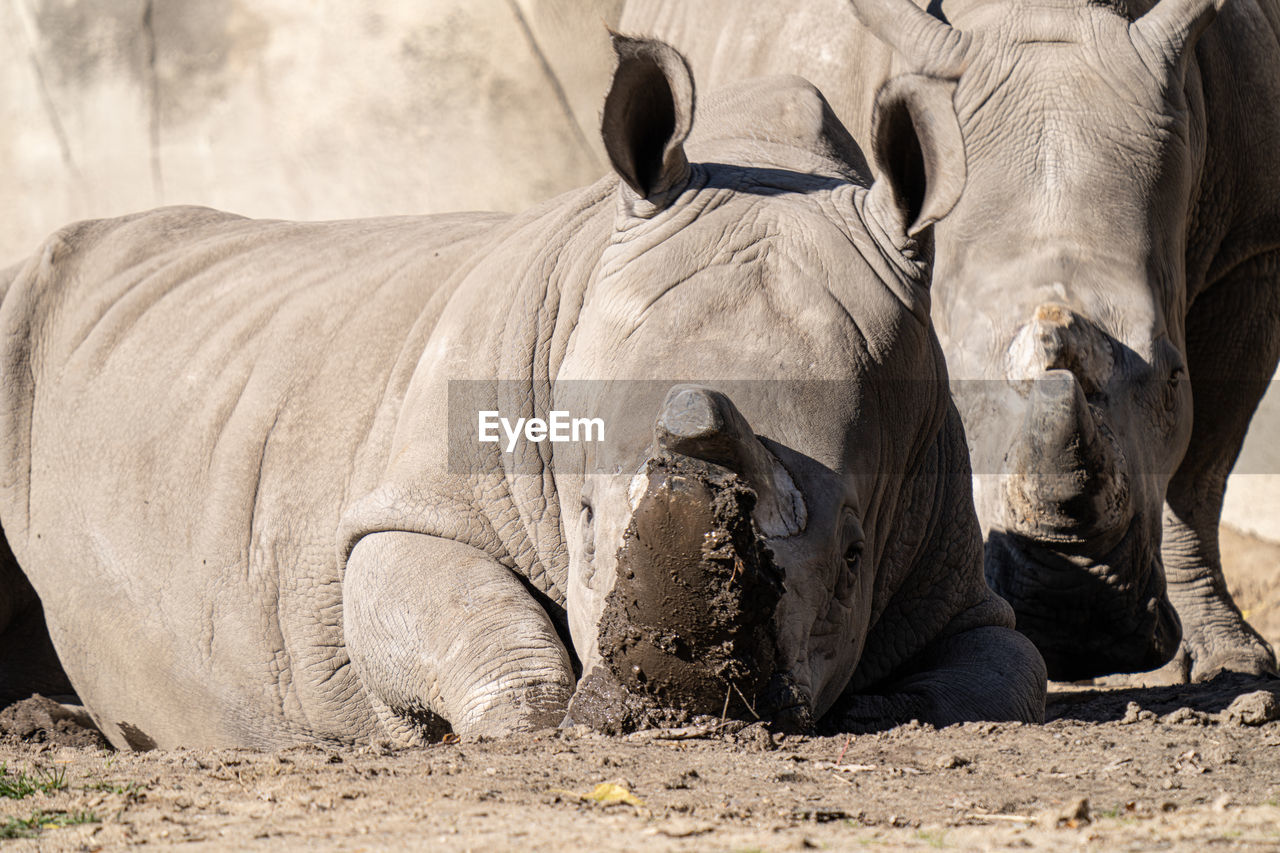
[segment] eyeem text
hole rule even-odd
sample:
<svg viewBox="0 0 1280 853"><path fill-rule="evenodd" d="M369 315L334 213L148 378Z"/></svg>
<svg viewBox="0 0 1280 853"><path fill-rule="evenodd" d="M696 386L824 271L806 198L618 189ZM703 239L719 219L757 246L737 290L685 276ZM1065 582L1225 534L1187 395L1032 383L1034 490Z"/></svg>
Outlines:
<svg viewBox="0 0 1280 853"><path fill-rule="evenodd" d="M501 417L498 411L479 411L478 416L478 441L496 443L502 439L499 428L506 439L505 452L512 453L521 435L528 441L537 443L546 440L553 442L605 441L605 424L602 418L573 418L568 411L552 410L546 420L539 418L517 418L513 426L509 418Z"/></svg>

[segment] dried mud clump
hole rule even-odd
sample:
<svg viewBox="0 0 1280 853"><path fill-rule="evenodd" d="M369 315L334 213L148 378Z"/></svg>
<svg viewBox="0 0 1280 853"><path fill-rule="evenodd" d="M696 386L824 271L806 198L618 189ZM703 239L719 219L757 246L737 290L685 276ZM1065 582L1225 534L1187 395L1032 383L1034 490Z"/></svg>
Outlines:
<svg viewBox="0 0 1280 853"><path fill-rule="evenodd" d="M74 706L68 706L39 694L33 694L30 698L13 703L0 710L0 733L5 739L23 741L31 743L48 743L58 746L92 747L109 748L109 744L84 710Z"/></svg>

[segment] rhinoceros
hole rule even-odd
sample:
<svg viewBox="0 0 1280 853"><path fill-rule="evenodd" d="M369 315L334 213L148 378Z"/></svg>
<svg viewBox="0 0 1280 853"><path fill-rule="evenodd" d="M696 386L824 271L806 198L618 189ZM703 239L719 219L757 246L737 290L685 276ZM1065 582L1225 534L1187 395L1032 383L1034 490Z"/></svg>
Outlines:
<svg viewBox="0 0 1280 853"><path fill-rule="evenodd" d="M446 731L498 734L565 722L614 725L614 699L693 714L742 707L786 725L1041 718L1045 688L1043 662L984 581L964 437L929 316L926 209L959 193L949 171L959 151L954 127L917 138L912 130L922 93L888 92L876 144L887 176L874 184L846 167L854 144L814 87L793 77L752 82L708 99L693 140L694 86L684 58L662 42L615 36L618 64L603 111L602 138L617 174L520 215L466 214L317 223L255 221L203 208L173 208L66 227L9 276L3 300L3 470L0 517L17 565L36 592L64 672L101 729L117 747L428 740ZM539 441L566 406L601 423L572 446ZM617 388L658 389L645 408ZM518 441L487 441L498 416ZM566 716L581 675L592 687Z"/></svg>
<svg viewBox="0 0 1280 853"><path fill-rule="evenodd" d="M621 24L667 38L685 52L703 84L763 73L801 73L815 81L856 137L870 125L872 97L889 77L904 69L949 82L952 95L928 121L959 122L967 161L964 194L936 229L933 313L970 441L988 581L1016 608L1019 629L1035 641L1056 679L1164 668L1147 680L1203 680L1220 671L1275 672L1274 652L1244 620L1226 590L1216 541L1223 491L1251 417L1280 356L1280 47L1280 5L1266 0L1174 0L1097 3L1080 0L941 0L921 9L907 0L804 0L771 4L629 0Z"/></svg>

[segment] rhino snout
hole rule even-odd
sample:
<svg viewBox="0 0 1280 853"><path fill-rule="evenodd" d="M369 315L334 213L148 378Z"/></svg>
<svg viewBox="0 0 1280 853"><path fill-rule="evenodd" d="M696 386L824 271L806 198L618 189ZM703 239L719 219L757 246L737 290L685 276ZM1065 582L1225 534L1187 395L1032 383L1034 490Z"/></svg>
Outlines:
<svg viewBox="0 0 1280 853"><path fill-rule="evenodd" d="M784 572L775 561L769 542L795 536L807 524L806 506L790 476L724 393L695 386L678 386L669 393L655 422L653 450L628 490L629 517L617 551L614 582L604 601L595 636L601 663L585 674L570 710L572 719L613 732L670 720L670 712L768 719L789 728L807 727L810 702L807 692L785 673L779 648L779 613L785 591Z"/></svg>
<svg viewBox="0 0 1280 853"><path fill-rule="evenodd" d="M739 476L720 465L680 456L660 456L647 463L644 485L617 553L617 576L599 623L598 643L602 662L627 694L649 697L653 705L701 714L722 714L727 704L740 714L761 713L760 703L776 667L777 611L783 592L782 574L750 516L756 498Z"/></svg>
<svg viewBox="0 0 1280 853"><path fill-rule="evenodd" d="M993 531L985 546L985 568L988 584L1014 607L1018 631L1028 637L1042 654L1052 680L1075 680L1113 673L1147 671L1163 665L1176 653L1181 639L1181 624L1168 596L1163 571L1150 533L1133 524L1117 546L1098 561L1054 549L1007 532Z"/></svg>

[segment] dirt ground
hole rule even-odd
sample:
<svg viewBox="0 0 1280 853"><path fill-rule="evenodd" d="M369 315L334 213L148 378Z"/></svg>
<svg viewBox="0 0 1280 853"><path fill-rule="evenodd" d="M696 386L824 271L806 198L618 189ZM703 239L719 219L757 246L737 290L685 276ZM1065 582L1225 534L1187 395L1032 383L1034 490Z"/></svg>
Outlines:
<svg viewBox="0 0 1280 853"><path fill-rule="evenodd" d="M1 714L0 834L9 850L98 850L138 844L183 844L185 849L286 849L611 850L974 849L1008 848L1117 850L1243 848L1280 850L1280 681L1236 678L1189 687L1129 689L1054 686L1047 725L971 724L938 730L912 725L869 736L825 738L771 736L758 726L607 738L580 730L550 731L505 741L461 741L418 750L297 748L273 753L238 750L117 753L93 745L67 746L84 735L53 706L32 702ZM1280 642L1280 548L1227 532L1222 545L1236 599L1273 644Z"/></svg>

